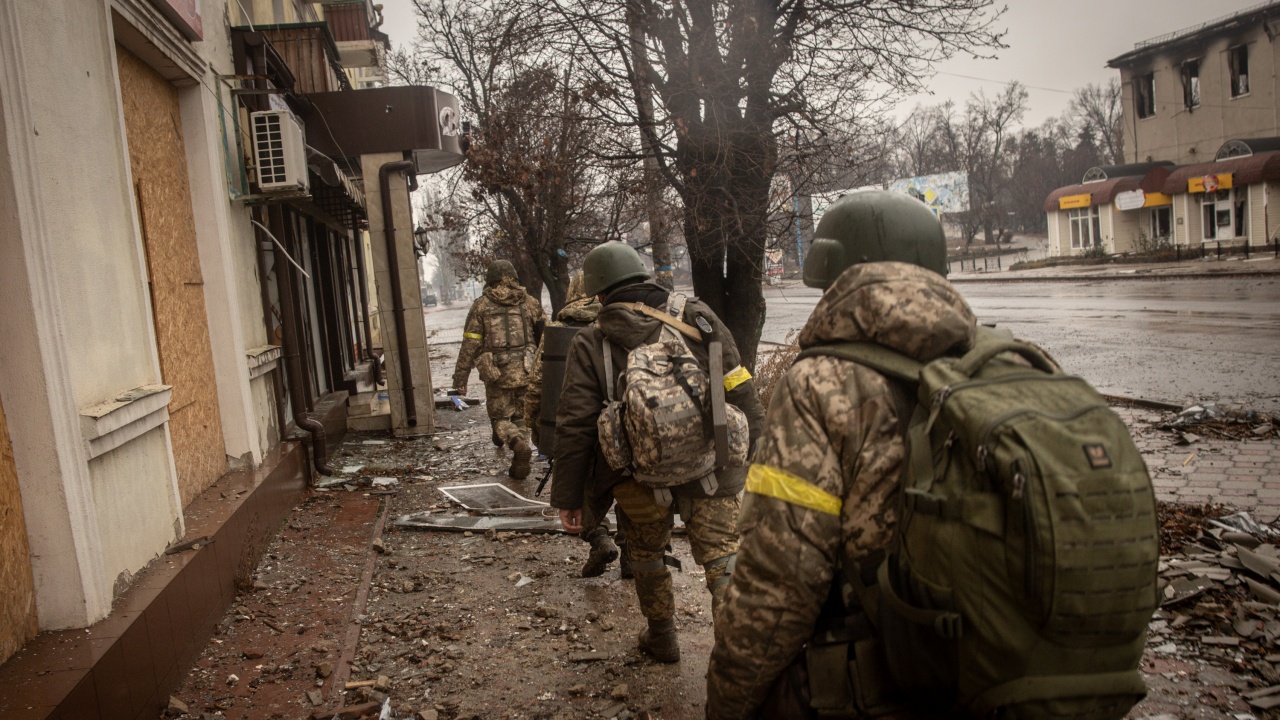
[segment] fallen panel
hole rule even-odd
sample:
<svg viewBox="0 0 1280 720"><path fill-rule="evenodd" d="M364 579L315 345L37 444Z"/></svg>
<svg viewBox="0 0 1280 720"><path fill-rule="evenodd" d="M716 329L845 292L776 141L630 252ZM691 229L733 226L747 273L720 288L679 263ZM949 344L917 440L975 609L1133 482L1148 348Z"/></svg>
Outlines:
<svg viewBox="0 0 1280 720"><path fill-rule="evenodd" d="M469 510L491 513L518 513L544 510L550 507L548 503L528 499L500 483L485 483L469 485L438 488L444 495Z"/></svg>
<svg viewBox="0 0 1280 720"><path fill-rule="evenodd" d="M556 516L484 516L462 515L432 515L428 512L407 514L399 517L393 523L396 527L430 531L462 532L467 531L481 533L491 530L502 532L547 533L561 533L564 529Z"/></svg>

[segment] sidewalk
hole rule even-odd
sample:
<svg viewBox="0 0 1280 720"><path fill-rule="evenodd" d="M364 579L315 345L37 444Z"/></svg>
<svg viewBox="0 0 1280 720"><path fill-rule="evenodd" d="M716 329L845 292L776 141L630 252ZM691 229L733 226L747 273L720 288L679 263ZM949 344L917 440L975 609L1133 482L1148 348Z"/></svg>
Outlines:
<svg viewBox="0 0 1280 720"><path fill-rule="evenodd" d="M1076 281L1084 279L1113 279L1118 280L1215 278L1232 275L1247 276L1280 276L1280 259L1274 257L1271 249L1255 253L1248 261L1239 255L1219 260L1212 255L1202 259L1188 259L1177 262L1143 263L1112 263L1092 265L1069 265L1012 271L1006 263L1003 270L975 271L971 269L951 272L947 278L953 282L963 282Z"/></svg>
<svg viewBox="0 0 1280 720"><path fill-rule="evenodd" d="M1217 503L1238 510L1248 511L1258 522L1269 523L1280 517L1280 440L1254 438L1241 441L1203 437L1190 444L1180 445L1175 433L1154 427L1168 418L1169 413L1136 407L1114 407L1129 427L1150 470L1158 500L1190 504Z"/></svg>

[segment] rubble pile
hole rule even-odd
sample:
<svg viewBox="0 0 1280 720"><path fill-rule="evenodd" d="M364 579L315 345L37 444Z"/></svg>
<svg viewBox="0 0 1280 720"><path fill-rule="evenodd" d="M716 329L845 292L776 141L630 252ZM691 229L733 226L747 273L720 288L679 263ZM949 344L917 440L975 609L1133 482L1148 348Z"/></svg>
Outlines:
<svg viewBox="0 0 1280 720"><path fill-rule="evenodd" d="M1185 408L1172 418L1157 425L1159 429L1171 431L1178 435L1183 444L1190 444L1202 437L1239 441L1280 438L1280 419L1273 416L1255 411L1219 407L1215 402Z"/></svg>
<svg viewBox="0 0 1280 720"><path fill-rule="evenodd" d="M1241 695L1256 710L1280 709L1280 530L1254 521L1247 513L1229 514L1219 505L1192 506L1161 504L1158 512L1161 520L1160 605L1149 626L1148 649L1152 655L1209 662L1247 677L1255 684Z"/></svg>

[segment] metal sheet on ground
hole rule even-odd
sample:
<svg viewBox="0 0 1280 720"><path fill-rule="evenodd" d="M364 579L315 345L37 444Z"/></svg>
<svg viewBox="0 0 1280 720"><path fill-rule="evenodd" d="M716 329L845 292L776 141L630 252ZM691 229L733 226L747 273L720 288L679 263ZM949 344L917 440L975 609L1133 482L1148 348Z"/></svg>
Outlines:
<svg viewBox="0 0 1280 720"><path fill-rule="evenodd" d="M491 530L502 532L544 533L560 533L564 530L557 516L482 516L460 515L432 515L428 512L403 515L395 519L394 526L401 528L433 531L472 532L484 532Z"/></svg>
<svg viewBox="0 0 1280 720"><path fill-rule="evenodd" d="M528 499L505 486L498 483L483 483L470 485L441 487L440 492L469 510L491 513L516 513L545 510L550 507L548 503Z"/></svg>

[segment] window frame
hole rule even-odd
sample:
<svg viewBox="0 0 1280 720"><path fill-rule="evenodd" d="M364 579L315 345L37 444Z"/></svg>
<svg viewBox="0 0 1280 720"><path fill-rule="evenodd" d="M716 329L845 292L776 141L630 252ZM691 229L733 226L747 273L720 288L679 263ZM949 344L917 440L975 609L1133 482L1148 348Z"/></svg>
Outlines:
<svg viewBox="0 0 1280 720"><path fill-rule="evenodd" d="M1181 64L1180 75L1183 91L1183 104L1185 109L1192 110L1201 105L1201 58L1193 58L1185 61Z"/></svg>
<svg viewBox="0 0 1280 720"><path fill-rule="evenodd" d="M1100 221L1101 215L1099 206L1091 205L1085 208L1075 208L1068 210L1068 216L1069 232L1072 250L1087 250L1102 245Z"/></svg>
<svg viewBox="0 0 1280 720"><path fill-rule="evenodd" d="M1230 91L1231 99L1248 96L1250 92L1249 63L1249 43L1244 43L1228 48L1228 64Z"/></svg>
<svg viewBox="0 0 1280 720"><path fill-rule="evenodd" d="M1237 232L1237 226L1247 219L1248 208L1246 203L1247 193L1237 194L1234 188L1216 190L1214 193L1206 192L1200 195L1202 242L1236 239L1247 235ZM1207 222L1210 208L1212 208L1213 223ZM1219 229L1226 228L1226 235ZM1211 195L1215 199L1211 201L1207 200ZM1247 233L1247 226L1242 229ZM1212 231L1212 235L1207 234Z"/></svg>
<svg viewBox="0 0 1280 720"><path fill-rule="evenodd" d="M1155 83L1155 72L1151 71L1134 77L1134 97L1135 113L1140 120L1156 116Z"/></svg>

